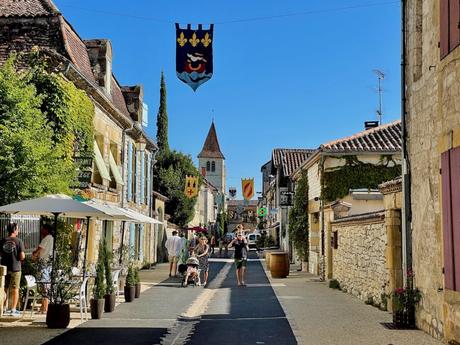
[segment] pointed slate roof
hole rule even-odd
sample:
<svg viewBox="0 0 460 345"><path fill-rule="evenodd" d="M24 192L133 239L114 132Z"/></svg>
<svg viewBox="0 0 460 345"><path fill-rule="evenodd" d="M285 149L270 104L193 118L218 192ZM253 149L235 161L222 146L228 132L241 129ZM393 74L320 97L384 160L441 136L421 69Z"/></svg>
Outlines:
<svg viewBox="0 0 460 345"><path fill-rule="evenodd" d="M47 0L2 0L0 3L0 17L29 17L50 16L54 16L60 13L56 6L51 1Z"/></svg>
<svg viewBox="0 0 460 345"><path fill-rule="evenodd" d="M213 121L209 130L208 134L203 147L201 151L198 156L198 158L218 158L225 159L225 158L220 149L215 128L214 122Z"/></svg>

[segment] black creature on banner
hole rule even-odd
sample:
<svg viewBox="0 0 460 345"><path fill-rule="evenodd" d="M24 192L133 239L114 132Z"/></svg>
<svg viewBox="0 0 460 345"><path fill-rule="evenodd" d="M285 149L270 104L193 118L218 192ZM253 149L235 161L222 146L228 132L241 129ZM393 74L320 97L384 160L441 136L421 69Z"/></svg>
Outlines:
<svg viewBox="0 0 460 345"><path fill-rule="evenodd" d="M213 24L211 24L209 30L203 30L202 25L198 25L198 30L192 29L190 23L186 29L181 29L176 22L176 72L179 79L191 87L195 91L202 84L210 79L213 73L213 58L212 53L213 31Z"/></svg>

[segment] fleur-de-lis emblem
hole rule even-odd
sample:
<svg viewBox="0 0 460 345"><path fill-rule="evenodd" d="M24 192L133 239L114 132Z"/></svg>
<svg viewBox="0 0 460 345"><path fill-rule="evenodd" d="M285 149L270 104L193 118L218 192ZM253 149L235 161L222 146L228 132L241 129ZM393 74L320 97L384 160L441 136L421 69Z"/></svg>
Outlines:
<svg viewBox="0 0 460 345"><path fill-rule="evenodd" d="M195 32L194 32L191 39L189 40L190 44L194 47L196 47L200 41L197 37Z"/></svg>
<svg viewBox="0 0 460 345"><path fill-rule="evenodd" d="M207 47L211 44L212 40L210 38L209 33L206 33L203 39L201 39L201 43L205 46L203 47Z"/></svg>
<svg viewBox="0 0 460 345"><path fill-rule="evenodd" d="M179 36L179 38L177 38L177 41L182 48L185 44L186 44L188 40L185 37L184 33L182 31Z"/></svg>

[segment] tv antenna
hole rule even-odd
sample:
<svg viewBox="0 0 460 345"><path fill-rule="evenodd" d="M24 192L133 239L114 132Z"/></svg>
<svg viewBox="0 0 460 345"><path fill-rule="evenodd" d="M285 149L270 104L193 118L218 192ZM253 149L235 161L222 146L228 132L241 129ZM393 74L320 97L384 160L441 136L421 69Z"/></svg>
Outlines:
<svg viewBox="0 0 460 345"><path fill-rule="evenodd" d="M378 86L377 90L379 97L379 106L377 111L376 109L377 116L379 121L379 125L382 125L382 121L383 113L382 108L383 90L381 87L382 80L384 79L385 75L383 72L377 69L374 69L373 72L377 75L378 81Z"/></svg>

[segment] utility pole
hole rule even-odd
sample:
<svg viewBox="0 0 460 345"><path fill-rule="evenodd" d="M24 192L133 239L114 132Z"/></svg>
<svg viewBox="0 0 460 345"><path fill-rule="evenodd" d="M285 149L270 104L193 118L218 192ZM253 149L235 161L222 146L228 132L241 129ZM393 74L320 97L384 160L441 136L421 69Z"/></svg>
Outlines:
<svg viewBox="0 0 460 345"><path fill-rule="evenodd" d="M381 87L382 80L384 79L385 75L383 72L377 69L374 69L373 72L377 75L378 79L378 86L377 90L379 97L379 103L378 110L376 111L379 122L379 125L382 125L382 121L383 113L382 106L383 90Z"/></svg>

